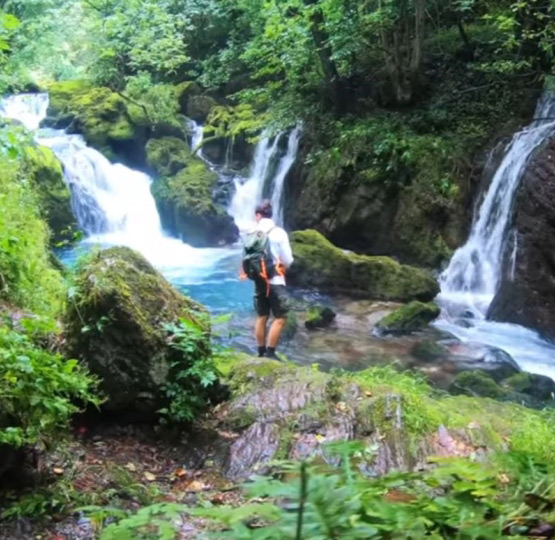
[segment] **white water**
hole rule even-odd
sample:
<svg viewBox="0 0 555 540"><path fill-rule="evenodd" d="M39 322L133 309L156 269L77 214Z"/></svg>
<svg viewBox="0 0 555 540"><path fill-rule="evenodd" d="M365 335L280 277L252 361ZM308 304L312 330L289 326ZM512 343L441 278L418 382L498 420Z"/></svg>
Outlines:
<svg viewBox="0 0 555 540"><path fill-rule="evenodd" d="M212 269L218 260L229 255L230 251L221 249L196 249L164 234L155 203L150 191L151 179L145 174L120 164L112 164L96 150L87 146L83 138L78 135L68 135L64 131L47 129L36 131L36 139L39 144L50 147L64 165L64 176L72 194L72 206L80 227L88 234L87 241L107 246L114 245L128 246L140 252L153 264L168 274L188 273L192 276L199 276ZM19 120L32 130L37 130L40 123L45 117L49 98L46 94L35 95L31 94L13 96L3 99L0 105L0 113L5 117Z"/></svg>
<svg viewBox="0 0 555 540"><path fill-rule="evenodd" d="M282 133L272 138L263 138L257 145L250 175L247 181L235 180L236 191L233 197L228 211L241 231L249 230L253 226L255 208L262 200L266 188L270 188L272 192L271 199L274 210L274 219L278 225L283 225L283 189L285 179L297 156L301 129L297 127L289 134L286 153L278 161L279 145Z"/></svg>
<svg viewBox="0 0 555 540"><path fill-rule="evenodd" d="M520 179L533 152L542 142L555 133L555 98L546 95L539 103L535 115L538 120L514 136L494 177L482 204L475 216L468 242L456 251L447 268L440 276L441 291L436 300L442 309L442 315L436 326L453 334L464 342L477 342L501 348L511 355L524 370L547 375L555 379L555 346L541 339L535 331L512 324L487 321L485 316L498 288L503 269L503 259L508 239L513 238L511 263L513 267L516 261L517 237L511 234L509 226L514 199Z"/></svg>

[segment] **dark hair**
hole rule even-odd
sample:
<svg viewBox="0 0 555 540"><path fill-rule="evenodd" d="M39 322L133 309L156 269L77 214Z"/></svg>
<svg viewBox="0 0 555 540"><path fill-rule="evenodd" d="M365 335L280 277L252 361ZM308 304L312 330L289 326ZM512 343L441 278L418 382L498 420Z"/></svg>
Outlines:
<svg viewBox="0 0 555 540"><path fill-rule="evenodd" d="M255 210L255 214L259 214L264 218L272 218L273 214L272 204L268 199L264 200L257 206Z"/></svg>

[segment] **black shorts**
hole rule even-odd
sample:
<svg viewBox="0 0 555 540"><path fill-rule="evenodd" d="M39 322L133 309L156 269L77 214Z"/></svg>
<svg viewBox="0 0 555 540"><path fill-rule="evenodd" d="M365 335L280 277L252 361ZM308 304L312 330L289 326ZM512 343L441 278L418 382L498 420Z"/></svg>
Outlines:
<svg viewBox="0 0 555 540"><path fill-rule="evenodd" d="M270 285L270 292L268 297L267 293L267 289L265 285L261 286L257 284L255 287L254 305L256 312L259 317L268 317L271 311L275 318L285 318L289 312L289 300L287 291L285 285Z"/></svg>

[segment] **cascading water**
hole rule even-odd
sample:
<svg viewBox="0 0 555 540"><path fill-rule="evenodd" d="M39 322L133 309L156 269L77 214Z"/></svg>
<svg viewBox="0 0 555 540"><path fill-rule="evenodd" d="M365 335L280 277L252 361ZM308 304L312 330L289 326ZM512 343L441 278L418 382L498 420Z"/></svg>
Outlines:
<svg viewBox="0 0 555 540"><path fill-rule="evenodd" d="M497 290L502 271L503 256L509 239L513 240L513 257L516 257L517 238L510 230L509 225L515 196L520 179L533 152L540 144L555 133L555 97L547 95L540 100L535 115L535 119L527 128L516 134L508 147L502 162L496 172L482 204L475 216L468 242L456 251L447 268L440 277L441 292L436 300L442 309L442 315L436 326L453 334L463 341L474 341L503 349L515 359L522 369L555 377L555 346L541 339L536 332L513 324L486 321L487 310Z"/></svg>
<svg viewBox="0 0 555 540"><path fill-rule="evenodd" d="M80 227L88 234L86 242L107 246L114 245L128 246L140 252L169 277L179 279L182 285L194 284L210 275L217 261L230 255L229 251L218 249L196 249L164 234L154 200L150 191L151 179L145 174L131 169L121 164L112 164L96 150L87 146L83 138L78 135L69 135L59 130L46 129L36 131L36 139L39 144L50 147L64 166L64 176L72 195L72 206ZM23 94L5 98L0 105L0 115L18 120L31 130L37 130L46 113L48 106L48 94Z"/></svg>
<svg viewBox="0 0 555 540"><path fill-rule="evenodd" d="M277 225L283 225L283 190L285 178L296 160L301 132L300 128L296 127L289 135L286 152L276 164L280 150L281 133L273 138L264 138L257 144L250 176L246 181L236 180L236 190L229 208L229 213L234 219L240 230L247 230L252 227L254 219L254 212L257 205L262 199L266 188L271 189L271 199L274 210L274 217Z"/></svg>

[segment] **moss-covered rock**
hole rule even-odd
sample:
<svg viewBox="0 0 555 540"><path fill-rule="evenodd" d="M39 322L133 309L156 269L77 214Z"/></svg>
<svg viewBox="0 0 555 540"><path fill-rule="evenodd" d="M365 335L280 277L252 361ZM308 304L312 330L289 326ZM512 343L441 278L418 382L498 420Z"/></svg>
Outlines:
<svg viewBox="0 0 555 540"><path fill-rule="evenodd" d="M437 318L440 313L440 309L435 303L425 303L413 301L397 309L379 321L376 327L377 332L383 334L405 334L421 330L428 326L430 322Z"/></svg>
<svg viewBox="0 0 555 540"><path fill-rule="evenodd" d="M409 470L424 467L429 456L471 456L478 452L510 450L531 452L540 459L553 459L551 454L555 449L555 429L541 413L518 405L462 395L452 397L437 393L421 379L409 374L398 372L389 367L368 369L353 374L331 375L308 368L268 360L240 357L227 372L227 378L232 394L231 400L214 411L211 422L217 433L226 432L225 438L212 447L227 448L220 460L230 476L240 478L265 468L272 459L303 459L316 454L325 460L331 457L324 447L333 441L356 440L375 445L376 450L365 465L373 474L382 474L390 470ZM492 380L485 390L496 396L498 388Z"/></svg>
<svg viewBox="0 0 555 540"><path fill-rule="evenodd" d="M339 293L357 297L398 301L409 301L414 300L431 301L439 291L438 284L431 274L424 270L400 264L388 257L358 255L343 251L332 244L315 230L295 231L292 236L292 245L295 261L289 272L291 283L305 287L316 288L334 293Z"/></svg>
<svg viewBox="0 0 555 540"><path fill-rule="evenodd" d="M172 176L176 174L193 161L192 153L186 142L176 137L164 137L156 139L150 139L146 146L147 163L152 170L159 176Z"/></svg>
<svg viewBox="0 0 555 540"><path fill-rule="evenodd" d="M510 391L521 393L540 401L551 402L555 399L555 382L549 377L542 375L522 372L509 377L502 381L502 387Z"/></svg>
<svg viewBox="0 0 555 540"><path fill-rule="evenodd" d="M418 359L425 362L432 362L442 358L446 358L450 355L448 349L436 342L431 340L425 340L415 344L411 349L411 354Z"/></svg>
<svg viewBox="0 0 555 540"><path fill-rule="evenodd" d="M22 165L27 177L31 180L34 190L39 195L41 213L53 233L51 239L55 243L72 239L73 233L77 228L77 224L71 208L71 195L63 177L63 172L61 164L50 149L42 146L29 146L24 148L24 154Z"/></svg>
<svg viewBox="0 0 555 540"><path fill-rule="evenodd" d="M152 192L157 204L160 213L163 226L171 233L178 236L188 243L198 247L228 244L235 242L238 238L238 230L232 219L226 212L224 208L214 202L213 195L218 178L216 173L212 171L200 160L196 158L192 158L188 165L173 176L160 178L152 184Z"/></svg>
<svg viewBox="0 0 555 540"><path fill-rule="evenodd" d="M507 392L502 389L501 386L485 373L483 371L476 370L459 373L456 377L450 388L451 393L456 394L462 394L472 396L487 397L495 399L502 399L507 397Z"/></svg>
<svg viewBox="0 0 555 540"><path fill-rule="evenodd" d="M188 98L186 111L187 116L197 122L204 123L213 108L217 106L217 103L215 99L209 96L203 95L193 95Z"/></svg>
<svg viewBox="0 0 555 540"><path fill-rule="evenodd" d="M111 412L153 415L169 402L163 387L169 381L176 362L184 369L190 365L192 354L209 352L210 346L208 338L209 324L200 305L178 293L141 255L128 248L109 248L95 253L79 268L76 278L77 295L69 302L64 318L67 354L85 362L93 373L101 378L101 387L108 397L105 407ZM164 324L176 322L178 318L185 318L204 331L195 341L195 353L184 353L171 347Z"/></svg>
<svg viewBox="0 0 555 540"><path fill-rule="evenodd" d="M197 96L203 92L200 87L195 81L186 81L181 83L180 83L175 86L175 94L179 104L180 110L183 114L187 114L187 106L189 99L194 96Z"/></svg>
<svg viewBox="0 0 555 540"><path fill-rule="evenodd" d="M305 321L305 327L309 330L314 330L318 328L325 328L331 325L336 318L336 314L331 308L324 306L316 306L309 309Z"/></svg>
<svg viewBox="0 0 555 540"><path fill-rule="evenodd" d="M118 157L127 161L132 164L143 165L145 160L144 151L144 145L146 141L146 128L133 123L128 112L126 101L119 95L104 87L94 87L89 83L81 81L65 81L53 83L49 86L50 101L48 112L48 124L58 127L65 127L71 132L82 133L89 144L96 148L110 158Z"/></svg>

